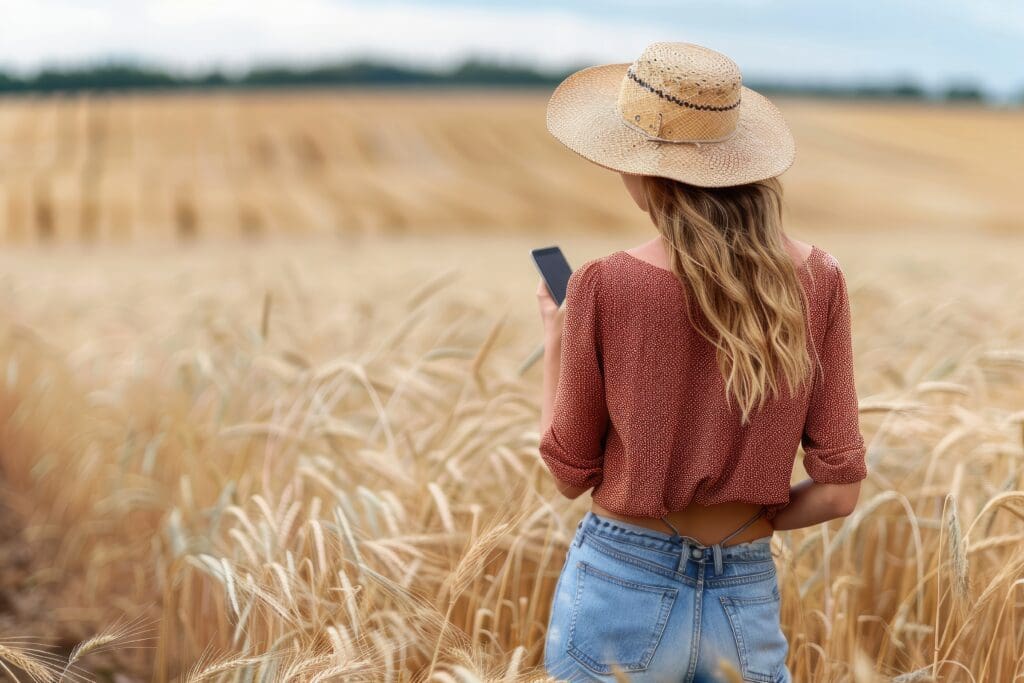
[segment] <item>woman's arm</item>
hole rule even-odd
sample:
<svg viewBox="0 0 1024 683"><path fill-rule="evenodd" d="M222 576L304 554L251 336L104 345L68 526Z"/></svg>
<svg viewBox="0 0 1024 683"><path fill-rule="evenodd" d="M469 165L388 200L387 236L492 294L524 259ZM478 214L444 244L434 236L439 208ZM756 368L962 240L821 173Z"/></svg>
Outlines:
<svg viewBox="0 0 1024 683"><path fill-rule="evenodd" d="M540 426L540 434L544 433L552 423L553 408L559 377L562 334L562 323L564 316L563 310L555 305L542 280L538 290L544 325L544 338L542 396ZM552 311L544 318L544 310Z"/></svg>
<svg viewBox="0 0 1024 683"><path fill-rule="evenodd" d="M537 294L544 328L543 393L541 410L540 455L551 472L560 492L573 499L601 482L603 459L603 444L608 422L599 349L597 317L598 261L585 263L572 274L567 285L565 301L561 307L556 306L543 281L538 282Z"/></svg>
<svg viewBox="0 0 1024 683"><path fill-rule="evenodd" d="M542 404L540 426L540 433L544 434L551 424L556 390L558 384L560 369L561 341L561 324L553 324L551 330L545 330L544 353L543 363ZM558 489L567 498L574 499L589 489L564 484L556 479L555 482ZM559 311L558 315L559 323L562 315Z"/></svg>
<svg viewBox="0 0 1024 683"><path fill-rule="evenodd" d="M771 521L774 530L787 530L807 527L851 514L859 494L860 482L845 484L835 484L819 483L809 478L790 487L790 499L787 505L779 509Z"/></svg>
<svg viewBox="0 0 1024 683"><path fill-rule="evenodd" d="M801 528L850 514L855 507L860 493L861 481L867 477L866 449L859 423L859 403L855 380L850 301L845 276L836 262L833 274L833 286L829 306L829 321L820 351L825 376L816 379L801 441L804 449L803 465L810 478L790 488L790 504L778 510L772 522L777 530Z"/></svg>

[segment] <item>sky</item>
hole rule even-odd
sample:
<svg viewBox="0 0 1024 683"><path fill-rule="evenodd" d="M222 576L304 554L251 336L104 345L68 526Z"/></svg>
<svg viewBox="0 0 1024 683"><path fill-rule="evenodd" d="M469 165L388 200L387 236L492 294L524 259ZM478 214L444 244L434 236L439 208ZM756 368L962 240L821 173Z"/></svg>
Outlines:
<svg viewBox="0 0 1024 683"><path fill-rule="evenodd" d="M255 64L287 62L298 65L365 56L390 59L398 63L443 68L471 55L533 65L551 71L591 64L632 61L649 42L668 40L698 43L725 53L737 62L746 80L842 82L913 80L930 89L966 81L977 83L997 98L1024 93L1024 0L765 0L634 0L626 3L603 0L433 0L429 1L265 0L0 0L0 69L26 74L47 66L67 66L112 59L133 60L187 72L217 67L233 73Z"/></svg>

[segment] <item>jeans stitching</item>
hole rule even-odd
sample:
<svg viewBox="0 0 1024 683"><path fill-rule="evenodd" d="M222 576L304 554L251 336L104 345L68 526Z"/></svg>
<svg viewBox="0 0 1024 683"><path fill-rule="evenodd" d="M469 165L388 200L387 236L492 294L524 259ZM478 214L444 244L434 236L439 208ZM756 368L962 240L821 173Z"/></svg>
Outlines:
<svg viewBox="0 0 1024 683"><path fill-rule="evenodd" d="M747 604L758 604L778 601L779 599L773 588L773 590L771 594L764 596L755 596L751 597L739 596L719 596L729 600L731 603L740 605Z"/></svg>
<svg viewBox="0 0 1024 683"><path fill-rule="evenodd" d="M774 567L765 571L746 575L721 578L710 578L705 580L709 588L716 588L720 587L742 585L766 579L776 575L777 570Z"/></svg>
<svg viewBox="0 0 1024 683"><path fill-rule="evenodd" d="M645 657L644 668L646 669L650 664L663 636L665 628L673 606L678 595L678 589L673 589L670 601L667 593L662 595L662 612L659 618L659 622L656 627L657 631L657 636Z"/></svg>
<svg viewBox="0 0 1024 683"><path fill-rule="evenodd" d="M578 609L582 591L582 583L579 578L579 561L577 561L575 569L576 571L576 580L575 593L568 634L567 639L567 643L571 643L575 631L576 619L579 609Z"/></svg>
<svg viewBox="0 0 1024 683"><path fill-rule="evenodd" d="M623 538L616 534L610 534L599 528L590 528L585 530L586 534L593 538L598 538L612 542L629 545L672 557L676 556L684 550L685 546L669 551L642 544L632 540ZM754 563L767 561L773 558L770 554L762 555L761 551L754 549L744 549L730 558L730 551L735 546L722 546L724 561L730 563Z"/></svg>
<svg viewBox="0 0 1024 683"><path fill-rule="evenodd" d="M609 522L598 520L587 524L582 520L580 524L585 524L585 531L591 535L598 535L609 540L629 544L662 553L676 554L679 550L663 550L625 538L620 538L621 535L628 534L650 542L659 544L672 543L669 539L654 538L644 533ZM763 551L759 548L749 547L741 549L736 558L725 558L729 561L761 561L769 558L760 556ZM728 546L722 546L724 552L728 552L729 550L748 543L759 543L770 552L770 543L761 543L765 536L751 541L746 541ZM678 538L691 545L706 545L691 536L681 535ZM756 553L757 557L745 559L742 557L751 553ZM608 529L612 529L612 533L608 533Z"/></svg>
<svg viewBox="0 0 1024 683"><path fill-rule="evenodd" d="M648 571L680 581L691 587L696 586L696 581L681 571L670 569L644 559L635 557L619 551L588 532L585 537L597 552ZM762 572L721 578L704 578L707 588L713 588L741 585L763 580L776 574L776 569L774 565Z"/></svg>
<svg viewBox="0 0 1024 683"><path fill-rule="evenodd" d="M675 557L681 551L667 551L641 544L634 541L603 533L598 529L591 529L586 532L592 537L595 537L610 541L629 545L665 555L671 557Z"/></svg>
<svg viewBox="0 0 1024 683"><path fill-rule="evenodd" d="M653 572L671 579L679 581L691 587L697 586L695 580L681 572L658 565L652 562L623 553L597 539L592 536L588 535L588 539L591 545L597 552L642 569Z"/></svg>
<svg viewBox="0 0 1024 683"><path fill-rule="evenodd" d="M774 683L772 677L757 671L751 671L750 661L746 653L746 642L743 638L743 634L739 624L739 616L734 610L733 598L721 594L718 598L721 602L733 636L736 640L736 650L739 654L739 667L742 671L740 673L744 681L754 681L758 683Z"/></svg>
<svg viewBox="0 0 1024 683"><path fill-rule="evenodd" d="M759 604L775 600L773 595L765 599L760 597L756 598L739 598L728 596L718 596L725 612L737 644L737 648L740 659L742 679L751 680L757 683L775 683L778 674L768 674L758 671L751 671L745 641L743 636L740 616L734 611L737 606L743 604Z"/></svg>
<svg viewBox="0 0 1024 683"><path fill-rule="evenodd" d="M662 538L650 536L645 531L650 531L652 534L657 532L649 530L641 531L599 518L595 515L594 529L599 529L602 527L609 527L619 531L659 542L670 542L669 538ZM670 536L668 533L664 535Z"/></svg>
<svg viewBox="0 0 1024 683"><path fill-rule="evenodd" d="M701 632L702 612L703 594L705 586L704 572L705 568L703 564L699 564L697 569L698 575L695 596L695 605L693 635L691 639L691 654L686 677L686 681L691 681L695 671L698 655Z"/></svg>
<svg viewBox="0 0 1024 683"><path fill-rule="evenodd" d="M658 592L669 591L677 593L677 588L644 583L622 578L596 568L594 565L583 560L577 560L577 566L584 566L587 573L594 574L610 582L629 587L650 592Z"/></svg>
<svg viewBox="0 0 1024 683"><path fill-rule="evenodd" d="M659 614L654 626L654 637L641 656L638 663L620 664L625 671L641 671L648 668L663 635L670 613L678 594L677 588L634 582L604 572L583 560L577 560L576 565L578 576L584 577L589 573L610 582L628 587L653 593L660 593ZM599 674L609 674L612 668L603 665L575 646L574 640L576 616L579 611L579 604L583 586L583 578L577 579L577 589L567 646L567 653L586 667Z"/></svg>
<svg viewBox="0 0 1024 683"><path fill-rule="evenodd" d="M726 563L741 564L751 564L768 561L770 559L769 557L750 559L729 558L726 553L722 555Z"/></svg>

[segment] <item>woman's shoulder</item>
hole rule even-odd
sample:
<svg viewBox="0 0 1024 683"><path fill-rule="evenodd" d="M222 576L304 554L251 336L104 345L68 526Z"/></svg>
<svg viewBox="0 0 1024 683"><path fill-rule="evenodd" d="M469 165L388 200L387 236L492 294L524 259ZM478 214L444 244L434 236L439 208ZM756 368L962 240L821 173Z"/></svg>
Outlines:
<svg viewBox="0 0 1024 683"><path fill-rule="evenodd" d="M809 275L812 282L816 284L819 280L823 283L827 292L831 292L837 284L844 280L844 274L841 262L834 254L815 244L804 269Z"/></svg>
<svg viewBox="0 0 1024 683"><path fill-rule="evenodd" d="M805 282L805 288L811 296L811 305L818 316L826 320L832 320L837 311L848 310L848 291L847 278L839 258L832 253L815 246L815 252L812 256L813 263L809 262Z"/></svg>
<svg viewBox="0 0 1024 683"><path fill-rule="evenodd" d="M617 250L586 262L594 269L599 272L602 279L611 288L620 285L628 287L655 285L677 285L678 279L672 271L625 250Z"/></svg>
<svg viewBox="0 0 1024 683"><path fill-rule="evenodd" d="M839 259L832 253L823 249L819 245L814 245L814 250L818 256L819 267L825 270L833 273L842 270Z"/></svg>
<svg viewBox="0 0 1024 683"><path fill-rule="evenodd" d="M640 261L620 250L587 259L572 271L567 288L567 298L575 299L584 298L592 299L595 305L610 312L622 301L635 300L639 290L652 284L663 286L667 281L678 286L676 277L670 271L662 271L652 264Z"/></svg>
<svg viewBox="0 0 1024 683"><path fill-rule="evenodd" d="M572 273L570 279L575 281L579 287L599 288L603 286L609 291L614 291L616 285L631 277L635 278L637 268L657 269L654 265L639 260L622 250L612 252L591 258L578 266ZM663 271L673 277L671 272Z"/></svg>
<svg viewBox="0 0 1024 683"><path fill-rule="evenodd" d="M589 300L593 306L598 304L598 295L601 289L602 267L602 256L585 261L571 272L566 287L566 301Z"/></svg>
<svg viewBox="0 0 1024 683"><path fill-rule="evenodd" d="M585 261L572 271L569 280L581 284L585 283L591 287L598 287L602 276L603 266L605 256L592 258Z"/></svg>

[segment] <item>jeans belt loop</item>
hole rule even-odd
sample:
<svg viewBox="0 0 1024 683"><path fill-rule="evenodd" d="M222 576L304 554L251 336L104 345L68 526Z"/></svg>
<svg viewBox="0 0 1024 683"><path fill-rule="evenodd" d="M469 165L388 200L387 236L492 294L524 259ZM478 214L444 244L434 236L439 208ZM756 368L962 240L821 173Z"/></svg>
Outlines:
<svg viewBox="0 0 1024 683"><path fill-rule="evenodd" d="M717 576L723 573L723 564L722 547L720 543L716 543L712 545L714 561L715 573Z"/></svg>

